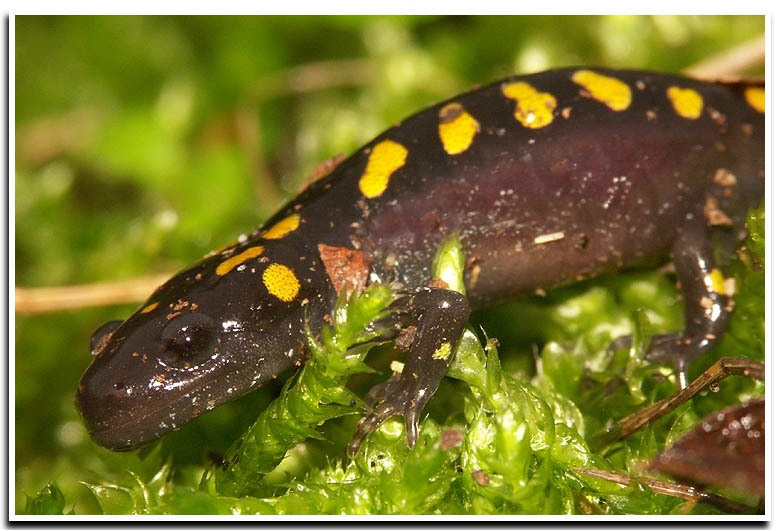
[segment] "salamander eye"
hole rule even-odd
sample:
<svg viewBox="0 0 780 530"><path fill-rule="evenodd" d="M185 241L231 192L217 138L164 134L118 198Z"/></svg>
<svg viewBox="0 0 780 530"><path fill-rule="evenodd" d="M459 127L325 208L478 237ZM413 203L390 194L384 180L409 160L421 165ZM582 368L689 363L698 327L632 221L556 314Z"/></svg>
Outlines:
<svg viewBox="0 0 780 530"><path fill-rule="evenodd" d="M188 313L174 319L166 325L161 334L161 339L164 349L164 361L174 365L186 368L199 364L209 358L214 352L217 341L217 329L212 319L201 313Z"/></svg>
<svg viewBox="0 0 780 530"><path fill-rule="evenodd" d="M105 347L116 329L120 327L123 322L121 321L110 321L97 329L92 335L90 339L90 350L93 356L98 355Z"/></svg>

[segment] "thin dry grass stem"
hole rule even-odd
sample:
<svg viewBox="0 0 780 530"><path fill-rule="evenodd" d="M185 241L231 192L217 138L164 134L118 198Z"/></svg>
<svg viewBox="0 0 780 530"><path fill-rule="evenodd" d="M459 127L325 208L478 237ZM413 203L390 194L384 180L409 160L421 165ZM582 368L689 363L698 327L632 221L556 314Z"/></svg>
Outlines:
<svg viewBox="0 0 780 530"><path fill-rule="evenodd" d="M765 59L765 35L761 36L717 54L689 67L683 71L684 75L707 81L723 81L740 79L740 73L763 64Z"/></svg>
<svg viewBox="0 0 780 530"><path fill-rule="evenodd" d="M59 157L76 153L82 149L99 133L101 122L103 118L102 113L98 108L87 106L80 106L59 114L50 114L18 127L17 140L17 161L33 167L40 167Z"/></svg>
<svg viewBox="0 0 780 530"><path fill-rule="evenodd" d="M595 469L586 469L578 468L570 471L591 476L626 486L635 488L644 486L656 493L677 497L693 502L704 502L716 507L723 512L735 514L742 514L755 511L753 507L741 503L715 494L709 493L688 485L672 483L644 477L637 479L626 474Z"/></svg>
<svg viewBox="0 0 780 530"><path fill-rule="evenodd" d="M79 285L37 288L15 287L15 309L17 313L36 314L51 312L72 310L90 307L124 304L143 301L161 284L171 277L171 273L145 276L122 281Z"/></svg>
<svg viewBox="0 0 780 530"><path fill-rule="evenodd" d="M33 314L143 301L169 275L153 275L118 282L42 288L15 288L15 306L17 312ZM258 79L247 90L247 96L257 102L293 94L309 93L330 88L365 85L376 79L378 64L372 59L344 59L308 63ZM236 111L236 125L239 141L255 173L256 192L273 203L279 203L279 191L273 183L260 149L259 120L256 106L248 105ZM764 35L688 68L685 74L701 78L722 78L761 63L764 57ZM51 158L61 151L60 142L49 139L59 127L47 118L29 127L29 133L25 137L22 157L37 163ZM39 148L31 149L30 145L48 145L57 146L44 151ZM68 114L62 118L70 122L72 116ZM45 136L48 141L39 141Z"/></svg>
<svg viewBox="0 0 780 530"><path fill-rule="evenodd" d="M257 103L249 103L240 107L235 113L235 126L238 143L252 173L252 179L259 204L272 211L281 205L283 199L277 186L272 177L262 147L261 128L261 120Z"/></svg>
<svg viewBox="0 0 780 530"><path fill-rule="evenodd" d="M685 388L676 394L666 399L660 401L618 421L616 426L620 431L620 440L627 437L673 410L706 388L715 385L720 381L731 375L741 375L760 380L764 380L764 364L744 358L725 357L718 360Z"/></svg>
<svg viewBox="0 0 780 530"><path fill-rule="evenodd" d="M335 87L354 86L362 86L375 81L378 68L374 60L366 59L342 59L308 63L297 66L290 69L270 74L259 79L249 87L248 92L249 97L258 101L263 101L286 95L308 93Z"/></svg>

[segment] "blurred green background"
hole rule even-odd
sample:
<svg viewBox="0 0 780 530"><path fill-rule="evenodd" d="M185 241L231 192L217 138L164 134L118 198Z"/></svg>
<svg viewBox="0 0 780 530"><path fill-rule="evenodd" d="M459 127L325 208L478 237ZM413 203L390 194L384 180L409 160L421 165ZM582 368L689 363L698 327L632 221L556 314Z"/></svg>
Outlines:
<svg viewBox="0 0 780 530"><path fill-rule="evenodd" d="M302 17L15 17L15 217L16 287L44 287L120 280L176 270L260 223L296 192L319 162L353 150L404 116L476 84L507 76L577 63L676 72L762 34L764 17ZM16 510L49 481L56 481L78 514L98 510L89 490L78 482L98 475L109 455L90 444L71 399L80 375L89 362L88 337L103 322L128 316L136 304L15 317L15 458ZM248 408L268 398L260 393L239 405L218 410L173 435L185 438L196 430L204 445L192 451L221 450L252 416Z"/></svg>

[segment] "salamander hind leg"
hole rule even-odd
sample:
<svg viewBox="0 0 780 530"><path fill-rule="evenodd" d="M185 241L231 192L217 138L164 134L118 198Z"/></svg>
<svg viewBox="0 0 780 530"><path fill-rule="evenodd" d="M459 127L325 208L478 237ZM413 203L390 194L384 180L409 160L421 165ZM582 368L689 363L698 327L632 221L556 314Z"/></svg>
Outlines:
<svg viewBox="0 0 780 530"><path fill-rule="evenodd" d="M733 302L723 274L716 266L710 241L709 228L703 220L693 220L684 225L673 246L673 260L685 304L685 328L682 334L667 334L654 336L648 350L647 359L655 362L671 362L680 375L683 383L686 366L693 360L710 350L726 329L733 306Z"/></svg>
<svg viewBox="0 0 780 530"><path fill-rule="evenodd" d="M348 452L351 457L357 453L365 438L387 419L398 414L405 417L408 447L413 447L418 437L418 424L422 409L436 391L452 360L459 340L469 317L469 304L467 299L458 292L446 289L435 289L425 288L408 297L402 310L405 323L416 328L403 371L399 374L394 374L388 381L373 388L367 397L369 402L373 401L373 411L364 416L359 422L356 433L350 443Z"/></svg>

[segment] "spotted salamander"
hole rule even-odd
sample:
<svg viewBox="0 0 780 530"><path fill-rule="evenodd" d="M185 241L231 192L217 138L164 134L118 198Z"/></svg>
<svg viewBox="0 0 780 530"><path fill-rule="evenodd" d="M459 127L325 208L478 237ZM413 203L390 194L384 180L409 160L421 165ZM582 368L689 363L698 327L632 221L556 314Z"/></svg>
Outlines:
<svg viewBox="0 0 780 530"><path fill-rule="evenodd" d="M354 453L363 438L389 416L404 415L409 445L415 444L419 415L444 376L471 309L494 304L545 288L630 267L655 264L671 256L685 301L685 330L652 338L648 358L674 362L678 368L710 349L724 330L733 307L733 281L725 277L711 242L731 252L744 232L745 215L764 195L764 82L709 83L649 72L578 68L512 77L468 92L431 107L390 128L314 182L253 233L211 254L160 286L130 319L105 324L91 338L93 360L79 383L75 401L95 442L108 448L123 451L144 444L306 362L305 325L316 333L327 320L340 290L358 288L372 281L397 282L405 293L396 303L396 330L406 329L408 357L401 374L375 390L376 407L362 419L350 449ZM456 233L467 256L465 296L431 280L431 259L444 237Z"/></svg>

